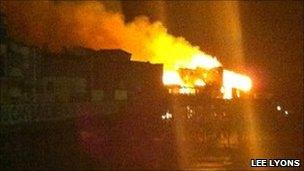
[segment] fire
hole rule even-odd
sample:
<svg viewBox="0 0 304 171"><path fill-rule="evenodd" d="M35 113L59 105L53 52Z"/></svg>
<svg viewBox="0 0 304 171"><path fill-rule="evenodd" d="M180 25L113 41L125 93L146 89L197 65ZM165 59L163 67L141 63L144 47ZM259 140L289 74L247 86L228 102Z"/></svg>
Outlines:
<svg viewBox="0 0 304 171"><path fill-rule="evenodd" d="M163 83L166 85L181 85L183 84L181 79L178 73L179 72L173 71L165 71L163 74Z"/></svg>
<svg viewBox="0 0 304 171"><path fill-rule="evenodd" d="M215 68L222 67L222 64L214 57L203 52L196 46L191 45L188 41L181 37L175 37L167 33L165 28L163 31L159 32L151 37L151 41L147 42L145 48L149 53L151 57L149 60L154 63L163 63L164 65L163 83L166 85L176 85L180 86L179 93L184 94L194 94L195 92L194 87L203 87L209 83L207 82L212 82L216 79L217 75L213 73L208 73L208 71ZM224 70L223 73L221 83L222 81L223 98L230 99L232 98L232 88L247 92L251 89L251 80L248 76L233 72L232 71ZM190 75L184 74L178 71L182 68L188 69L196 71Z"/></svg>
<svg viewBox="0 0 304 171"><path fill-rule="evenodd" d="M224 87L230 88L234 88L247 92L251 89L252 85L252 81L251 80L248 76L237 73L232 71L226 70L224 70L223 81Z"/></svg>
<svg viewBox="0 0 304 171"><path fill-rule="evenodd" d="M215 58L209 56L202 53L201 53L199 54L198 54L192 57L191 63L188 66L188 68L190 68L194 69L198 67L203 67L201 68L209 69L217 67L220 67L221 65L219 61Z"/></svg>
<svg viewBox="0 0 304 171"><path fill-rule="evenodd" d="M202 87L206 85L206 83L201 79L197 79L194 84L196 86L200 87L201 86Z"/></svg>
<svg viewBox="0 0 304 171"><path fill-rule="evenodd" d="M246 92L250 91L250 90L252 87L252 81L248 76L237 73L232 71L226 70L224 70L223 75L223 88L224 90L223 97L227 99L231 99L232 97L232 90L233 88L239 90Z"/></svg>
<svg viewBox="0 0 304 171"><path fill-rule="evenodd" d="M32 1L26 2L10 1L1 4L0 9L4 11L9 28L9 35L22 42L40 47L48 47L56 51L64 47L83 46L97 50L100 49L118 48L126 51L132 53L132 60L143 61L148 61L154 63L160 63L164 64L163 84L168 85L178 85L180 88L179 93L195 93L195 87L202 88L218 79L218 73L212 71L212 69L222 67L221 63L214 57L202 52L198 46L194 46L182 37L176 37L170 34L161 22L150 22L146 16L137 17L132 21L126 22L122 13L107 10L102 3L87 1L79 3L65 2L56 3L52 1ZM249 77L228 70L224 70L221 76L223 80L216 83L217 85L220 83L222 87L223 97L228 99L232 98L232 89L234 88L243 91L250 91L252 82ZM188 70L181 76L180 68L192 69L189 76Z"/></svg>
<svg viewBox="0 0 304 171"><path fill-rule="evenodd" d="M208 72L212 69L221 66L220 62L217 61L216 58L211 58L207 54L206 56L202 55L203 54L194 55L189 63L181 65L181 67L185 67L189 68L191 75L183 74L182 72L165 70L163 76L163 83L166 85L177 85L181 87L178 93L185 94L196 94L192 87L202 87L206 85L210 80L214 81L216 75ZM232 90L234 89L245 92L249 92L252 87L252 80L248 76L238 73L224 69L222 75L222 85L221 90L224 99L232 99Z"/></svg>

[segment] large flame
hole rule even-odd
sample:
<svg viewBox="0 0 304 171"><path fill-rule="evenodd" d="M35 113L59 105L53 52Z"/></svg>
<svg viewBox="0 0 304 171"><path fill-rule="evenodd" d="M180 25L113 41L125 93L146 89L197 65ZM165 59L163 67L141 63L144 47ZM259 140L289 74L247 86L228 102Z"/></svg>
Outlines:
<svg viewBox="0 0 304 171"><path fill-rule="evenodd" d="M247 92L251 90L252 86L252 80L246 75L245 75L228 70L224 69L222 77L222 88L223 98L226 99L230 99L233 97L232 93L233 89L240 90L244 92ZM196 75L194 80L193 81L193 85L189 85L189 82L184 82L180 75L177 71L165 70L164 72L163 79L163 83L166 85L178 85L182 87L180 91L180 93L184 94L184 93L188 94L195 93L195 91L189 91L193 88L191 87L196 87L205 86L206 84L200 77ZM201 68L205 68L207 70L221 66L220 62L217 61L216 58L211 57L202 53L197 55L192 56L192 60L188 63L183 63L183 65L178 66L180 67L184 67L188 68L195 69L199 67ZM189 86L189 89L184 88ZM202 77L204 77L203 74Z"/></svg>
<svg viewBox="0 0 304 171"><path fill-rule="evenodd" d="M186 84L180 76L178 72L178 68L187 68L194 69L199 67L207 70L221 66L221 63L215 58L201 51L198 46L194 46L181 37L176 37L168 33L166 28L159 22L150 22L147 17L137 17L134 21L127 23L124 21L124 17L121 13L106 10L102 3L96 2L60 2L56 3L51 1L31 2L7 1L0 4L1 10L5 11L10 36L30 44L38 46L46 46L54 50L57 50L63 47L82 46L95 49L110 48L119 48L132 53L132 60L147 61L154 63L164 63L163 83L166 85L179 85L183 87L182 92L194 92L192 91L185 91L185 87L204 86L207 84L201 79L194 80L193 85ZM249 77L230 71L224 70L223 77L224 98L231 98L232 87L243 91L249 91L251 87L251 81Z"/></svg>
<svg viewBox="0 0 304 171"><path fill-rule="evenodd" d="M224 98L229 99L233 98L232 97L232 88L244 91L245 92L249 92L252 87L252 82L251 80L248 76L237 73L232 71L226 70L224 70L223 75L223 84L224 94Z"/></svg>
<svg viewBox="0 0 304 171"><path fill-rule="evenodd" d="M176 71L164 71L163 76L163 83L166 85L182 85L183 83L180 77L178 72Z"/></svg>

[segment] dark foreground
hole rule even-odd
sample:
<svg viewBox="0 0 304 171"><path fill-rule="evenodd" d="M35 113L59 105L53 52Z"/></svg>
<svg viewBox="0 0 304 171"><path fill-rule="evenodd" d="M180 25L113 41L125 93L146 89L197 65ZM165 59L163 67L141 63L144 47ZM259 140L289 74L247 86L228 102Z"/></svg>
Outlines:
<svg viewBox="0 0 304 171"><path fill-rule="evenodd" d="M69 120L48 122L21 123L13 125L1 125L1 150L0 163L1 169L75 169L79 170L96 169L158 169L162 168L169 169L212 169L239 170L250 169L250 158L297 158L303 160L303 138L301 126L294 126L288 118L279 116L275 120L272 114L255 111L255 118L242 118L256 122L254 126L248 128L249 123L237 121L231 126L221 127L226 122L211 120L217 126L205 128L203 132L198 131L200 126L195 127L195 122L179 123L182 119L177 119L173 122L168 120L157 123L167 125L160 128L154 122L150 125L145 122L135 122L135 118L127 121L123 120L117 121L109 120L105 122L103 118L96 116L83 116ZM241 129L226 131L230 127L237 127L234 125L241 125ZM176 113L181 112L179 108L174 108ZM208 121L203 123L208 126ZM226 132L220 129L225 128Z"/></svg>

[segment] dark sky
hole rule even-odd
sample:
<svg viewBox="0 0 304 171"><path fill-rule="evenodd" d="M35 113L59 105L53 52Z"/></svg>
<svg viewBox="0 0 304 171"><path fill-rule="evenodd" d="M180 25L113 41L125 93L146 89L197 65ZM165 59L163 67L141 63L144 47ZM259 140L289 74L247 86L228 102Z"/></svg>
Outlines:
<svg viewBox="0 0 304 171"><path fill-rule="evenodd" d="M204 52L217 57L222 62L225 67L235 70L248 73L253 78L256 89L261 92L269 92L280 98L294 105L303 106L303 2L297 1L280 2L272 1L249 2L247 1L239 2L208 1L178 2L173 1L159 2L152 1L137 2L130 1L121 3L123 12L127 21L131 21L135 17L139 15L145 15L150 17L152 21L158 20L162 21L170 33L176 36L182 36L194 45L198 45ZM235 30L236 24L238 29Z"/></svg>

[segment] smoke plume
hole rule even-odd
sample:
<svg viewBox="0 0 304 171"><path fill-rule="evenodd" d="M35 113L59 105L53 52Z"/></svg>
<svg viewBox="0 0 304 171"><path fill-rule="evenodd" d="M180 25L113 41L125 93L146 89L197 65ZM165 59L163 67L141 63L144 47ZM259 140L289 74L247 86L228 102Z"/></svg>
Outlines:
<svg viewBox="0 0 304 171"><path fill-rule="evenodd" d="M115 12L109 11L99 2L75 2L29 1L25 2L19 1L7 2L1 3L1 10L3 10L6 16L6 22L8 26L9 34L13 38L31 45L35 45L39 47L46 46L53 50L58 51L63 47L82 46L94 49L111 48L119 48L132 53L132 60L149 61L155 63L164 63L167 70L172 70L185 63L190 63L192 57L198 54L203 55L208 61L208 65L217 65L221 65L216 59L200 51L199 47L193 46L182 37L175 37L169 34L164 26L159 22L150 22L148 18L144 16L137 17L133 22L126 23L122 14Z"/></svg>

